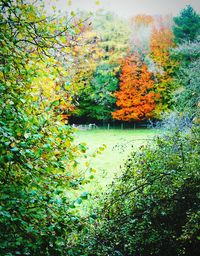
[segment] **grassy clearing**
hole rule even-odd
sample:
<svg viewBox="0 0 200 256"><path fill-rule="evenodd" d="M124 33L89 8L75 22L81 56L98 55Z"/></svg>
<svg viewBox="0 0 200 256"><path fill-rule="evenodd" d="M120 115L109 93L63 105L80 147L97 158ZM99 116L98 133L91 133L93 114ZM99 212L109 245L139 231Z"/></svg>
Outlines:
<svg viewBox="0 0 200 256"><path fill-rule="evenodd" d="M107 185L112 182L112 181L115 176L119 176L121 172L120 168L125 160L132 150L136 149L143 145L153 138L154 135L158 134L158 130L148 129L125 130L115 129L106 130L105 129L89 130L77 131L76 135L79 142L84 142L88 145L90 153L94 152L98 147L102 146L102 144L106 144L106 149L102 153L94 158L89 158L90 165L97 170L95 174L92 182L87 185L87 189L95 194L99 191L105 190L106 186Z"/></svg>

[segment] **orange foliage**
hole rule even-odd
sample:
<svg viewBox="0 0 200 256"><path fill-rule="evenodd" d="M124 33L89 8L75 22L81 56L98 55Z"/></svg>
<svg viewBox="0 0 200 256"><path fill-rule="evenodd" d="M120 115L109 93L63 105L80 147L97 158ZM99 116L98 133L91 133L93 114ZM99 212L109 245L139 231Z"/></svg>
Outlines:
<svg viewBox="0 0 200 256"><path fill-rule="evenodd" d="M169 51L170 47L174 47L173 38L173 34L167 22L165 22L166 24L165 25L161 24L159 28L155 28L153 29L151 38L150 43L150 56L153 60L155 63L157 67L157 71L156 77L157 83L155 84L156 90L160 95L160 99L157 103L156 109L155 112L158 118L159 116L160 118L161 113L168 110L171 103L172 91L174 90L173 87L174 86L172 82L173 78L173 74L174 70L177 65L176 61L173 60L170 56L170 55Z"/></svg>
<svg viewBox="0 0 200 256"><path fill-rule="evenodd" d="M143 63L140 56L137 54L129 56L125 59L122 68L122 72L120 78L121 82L120 83L120 91L116 92L115 95L117 99L116 105L120 108L112 113L113 118L119 120L127 121L131 121L144 120L153 117L153 111L156 105L155 102L155 98L159 98L159 95L150 90L153 88L154 84L152 77L152 73L148 71L147 65Z"/></svg>
<svg viewBox="0 0 200 256"><path fill-rule="evenodd" d="M139 14L141 15L137 15L132 18L131 22L136 24L138 26L146 26L150 25L154 22L154 18L152 16L144 14Z"/></svg>
<svg viewBox="0 0 200 256"><path fill-rule="evenodd" d="M166 27L156 28L154 27L151 38L150 42L151 56L156 63L160 66L162 67L166 66L166 65L169 60L169 48L174 46L173 41L173 34L170 28Z"/></svg>

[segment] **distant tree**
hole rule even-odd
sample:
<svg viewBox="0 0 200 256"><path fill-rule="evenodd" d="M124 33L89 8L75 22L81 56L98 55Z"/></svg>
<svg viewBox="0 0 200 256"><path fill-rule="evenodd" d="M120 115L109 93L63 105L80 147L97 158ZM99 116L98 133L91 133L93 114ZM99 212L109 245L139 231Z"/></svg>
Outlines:
<svg viewBox="0 0 200 256"><path fill-rule="evenodd" d="M200 121L199 117L200 111L200 68L199 70L200 64L200 41L196 41L198 42L184 44L173 50L173 55L180 60L180 66L175 78L179 86L174 95L174 103L175 109L180 112L196 118Z"/></svg>
<svg viewBox="0 0 200 256"><path fill-rule="evenodd" d="M98 67L97 68L93 75L93 77L89 85L83 89L78 100L79 104L77 107L76 115L80 116L100 120L110 120L112 111L114 111L115 107L116 99L114 96L114 92L118 89L118 79L113 71L111 65L105 64Z"/></svg>
<svg viewBox="0 0 200 256"><path fill-rule="evenodd" d="M131 46L130 46L132 51L137 50L138 52L138 50L143 53L147 53L149 50L149 44L152 27L155 21L153 16L143 14L141 15L137 15L132 17L129 22L131 30L131 36L130 34L131 42Z"/></svg>
<svg viewBox="0 0 200 256"><path fill-rule="evenodd" d="M135 15L137 16L132 17L131 21L133 21L130 23L136 23L134 24L138 27L142 26L142 27L146 25L147 26L153 23L154 23L154 19L151 15L141 14L139 15Z"/></svg>
<svg viewBox="0 0 200 256"><path fill-rule="evenodd" d="M175 36L175 42L179 44L180 43L184 43L182 42L188 41L192 42L193 41L197 38L200 33L200 15L189 5L184 9L182 10L179 16L173 18L175 23L173 28L173 32Z"/></svg>
<svg viewBox="0 0 200 256"><path fill-rule="evenodd" d="M120 83L120 91L116 92L115 95L117 99L116 103L119 109L118 109L112 113L114 119L126 121L135 121L148 119L153 117L153 111L156 107L155 98L159 98L159 94L153 92L154 81L152 77L152 73L148 71L147 65L143 62L141 56L137 54L129 56L125 59L122 68L122 72L120 78L121 82Z"/></svg>
<svg viewBox="0 0 200 256"><path fill-rule="evenodd" d="M130 29L127 22L122 19L121 19L116 15L110 12L106 12L101 10L97 12L94 18L93 25L94 30L96 31L100 38L100 47L104 49L104 55L102 59L103 65L104 63L113 65L114 64L119 67L120 66L118 62L119 59L125 57L126 54L129 47L129 43Z"/></svg>
<svg viewBox="0 0 200 256"><path fill-rule="evenodd" d="M154 74L156 78L155 89L156 87L156 92L160 94L160 99L157 105L155 110L157 117L160 117L161 113L169 110L171 105L172 95L173 90L174 92L173 74L174 70L178 63L170 57L170 48L174 46L173 38L173 34L171 28L165 25L161 24L159 28L154 27L150 40L150 52L149 56L153 62L153 65L149 65L150 69Z"/></svg>
<svg viewBox="0 0 200 256"><path fill-rule="evenodd" d="M165 27L163 26L159 28L154 27L152 33L150 40L151 55L154 61L161 67L163 67L167 65L167 62L169 62L169 48L173 46L174 46L173 39L173 35L171 29L172 28Z"/></svg>

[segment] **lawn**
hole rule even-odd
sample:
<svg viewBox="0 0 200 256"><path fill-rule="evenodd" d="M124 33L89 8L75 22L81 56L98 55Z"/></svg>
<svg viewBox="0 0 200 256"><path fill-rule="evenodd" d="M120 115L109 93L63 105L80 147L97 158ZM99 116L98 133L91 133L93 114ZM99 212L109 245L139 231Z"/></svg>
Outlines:
<svg viewBox="0 0 200 256"><path fill-rule="evenodd" d="M90 157L89 160L90 165L95 169L96 169L96 173L94 173L94 178L87 188L88 190L92 190L93 192L106 189L107 185L112 182L115 176L119 176L121 173L120 166L123 166L123 163L132 150L137 150L141 146L150 141L151 141L154 135L158 134L158 130L150 129L123 129L112 129L108 130L104 129L93 129L91 130L84 130L76 132L76 138L78 142L85 142L89 148L90 153L94 152L97 148L103 146L101 145L106 144L106 149L102 153L98 155L94 158Z"/></svg>

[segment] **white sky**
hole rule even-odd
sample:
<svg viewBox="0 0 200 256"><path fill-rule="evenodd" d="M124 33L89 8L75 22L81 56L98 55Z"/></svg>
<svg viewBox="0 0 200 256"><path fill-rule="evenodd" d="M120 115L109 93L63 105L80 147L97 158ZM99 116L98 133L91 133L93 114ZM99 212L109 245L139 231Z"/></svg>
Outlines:
<svg viewBox="0 0 200 256"><path fill-rule="evenodd" d="M54 3L52 4L63 12L72 10L77 11L77 9L81 10L94 11L101 8L112 11L123 17L129 17L134 15L143 13L152 15L157 14L171 14L175 15L179 13L181 9L185 8L185 6L190 4L196 11L200 12L200 0L99 0L100 4L98 5L95 4L96 0L71 0L72 3L70 7L68 4L68 0L44 0L46 3L50 1Z"/></svg>

